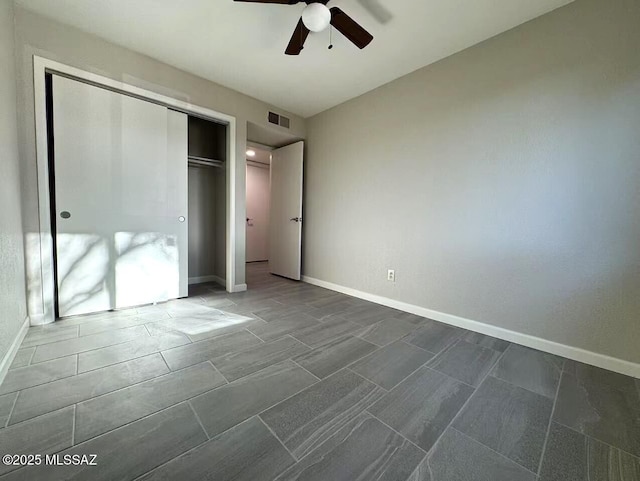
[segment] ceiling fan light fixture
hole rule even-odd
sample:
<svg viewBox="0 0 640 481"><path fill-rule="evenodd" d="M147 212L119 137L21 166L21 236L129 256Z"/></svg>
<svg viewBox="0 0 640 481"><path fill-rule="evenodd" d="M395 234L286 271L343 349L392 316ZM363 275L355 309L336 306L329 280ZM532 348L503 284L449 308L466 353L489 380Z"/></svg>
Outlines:
<svg viewBox="0 0 640 481"><path fill-rule="evenodd" d="M310 3L304 10L302 14L302 20L305 26L312 32L320 32L326 29L329 25L331 21L331 13L328 7L320 3Z"/></svg>

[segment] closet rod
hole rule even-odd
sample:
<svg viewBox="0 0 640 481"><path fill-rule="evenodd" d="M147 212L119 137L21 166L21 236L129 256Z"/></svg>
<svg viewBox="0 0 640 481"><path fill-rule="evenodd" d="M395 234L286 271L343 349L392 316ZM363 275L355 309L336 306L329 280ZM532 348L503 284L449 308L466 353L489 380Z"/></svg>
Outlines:
<svg viewBox="0 0 640 481"><path fill-rule="evenodd" d="M188 163L199 166L219 168L224 168L224 163L218 160L214 160L210 159L203 160L200 158L189 156L188 159Z"/></svg>
<svg viewBox="0 0 640 481"><path fill-rule="evenodd" d="M199 157L196 155L189 155L188 154L187 159L192 160L198 160L202 162L210 162L214 163L219 164L225 163L221 160L215 159L213 159L209 157Z"/></svg>

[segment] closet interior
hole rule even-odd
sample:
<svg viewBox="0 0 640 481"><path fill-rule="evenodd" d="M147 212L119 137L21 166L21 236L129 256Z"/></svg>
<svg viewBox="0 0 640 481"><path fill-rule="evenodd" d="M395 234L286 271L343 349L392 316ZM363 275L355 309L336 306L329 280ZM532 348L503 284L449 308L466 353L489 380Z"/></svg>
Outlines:
<svg viewBox="0 0 640 481"><path fill-rule="evenodd" d="M227 136L227 125L190 115L188 119L188 209L189 213L188 234L188 272L189 284L216 282L224 286L226 273L226 202Z"/></svg>

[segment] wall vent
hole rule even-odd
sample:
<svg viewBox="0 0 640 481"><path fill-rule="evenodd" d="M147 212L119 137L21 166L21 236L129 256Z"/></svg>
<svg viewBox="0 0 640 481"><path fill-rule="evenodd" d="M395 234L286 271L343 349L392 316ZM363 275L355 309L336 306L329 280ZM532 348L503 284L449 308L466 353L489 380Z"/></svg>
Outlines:
<svg viewBox="0 0 640 481"><path fill-rule="evenodd" d="M286 117L282 116L273 112L269 112L268 115L268 122L289 129L290 127L290 119Z"/></svg>

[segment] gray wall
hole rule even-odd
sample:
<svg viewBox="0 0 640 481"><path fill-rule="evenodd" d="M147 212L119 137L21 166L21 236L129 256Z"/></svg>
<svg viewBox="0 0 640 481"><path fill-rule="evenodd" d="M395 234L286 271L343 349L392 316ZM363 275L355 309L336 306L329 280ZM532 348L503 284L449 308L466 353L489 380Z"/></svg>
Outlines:
<svg viewBox="0 0 640 481"><path fill-rule="evenodd" d="M636 0L580 0L307 120L308 142L306 166L304 275L390 298L634 362L640 362L640 84L640 2ZM386 269L396 268L396 284L386 282Z"/></svg>
<svg viewBox="0 0 640 481"><path fill-rule="evenodd" d="M19 168L17 126L15 62L14 55L14 22L12 1L8 0L0 0L0 85L0 252L0 363L18 334L26 316L25 281L24 265L23 234L21 216Z"/></svg>
<svg viewBox="0 0 640 481"><path fill-rule="evenodd" d="M245 245L245 160L242 154L246 149L246 127L248 121L261 125L268 125L267 112L272 109L291 118L291 134L305 138L305 123L303 119L245 95L182 71L148 57L110 43L74 28L68 27L23 9L16 7L16 45L18 84L21 88L18 92L19 132L22 149L21 173L23 195L23 220L27 236L27 250L38 249L38 238L32 234L38 232L38 205L35 144L33 78L33 54L38 55L117 80L234 116L237 121L236 150L237 154L236 177L236 284L244 283L245 275L244 253ZM29 313L41 313L43 304L37 266L28 263Z"/></svg>
<svg viewBox="0 0 640 481"><path fill-rule="evenodd" d="M217 248L221 247L224 252L224 240L221 246L216 245L216 226L220 221L224 226L225 220L224 215L221 220L216 218L216 176L224 176L223 169L195 167L189 166L188 171L188 226L189 234L188 274L189 278L209 276L215 275L216 271L215 264L215 253Z"/></svg>
<svg viewBox="0 0 640 481"><path fill-rule="evenodd" d="M189 278L211 276L216 276L223 281L226 277L226 234L225 230L226 208L226 175L224 169L210 168L189 167L188 171L189 181L189 260L188 271Z"/></svg>

